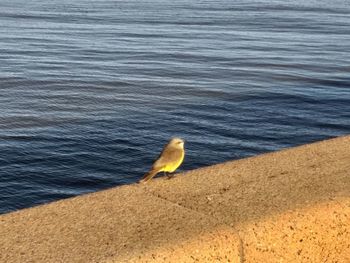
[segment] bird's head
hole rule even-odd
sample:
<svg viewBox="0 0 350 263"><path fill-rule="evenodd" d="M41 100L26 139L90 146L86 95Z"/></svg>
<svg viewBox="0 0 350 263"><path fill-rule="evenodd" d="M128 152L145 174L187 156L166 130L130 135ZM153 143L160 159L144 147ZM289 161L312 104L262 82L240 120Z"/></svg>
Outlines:
<svg viewBox="0 0 350 263"><path fill-rule="evenodd" d="M183 149L184 147L184 140L183 140L180 138L174 137L176 138L172 138L169 143L171 145L177 148L179 148Z"/></svg>

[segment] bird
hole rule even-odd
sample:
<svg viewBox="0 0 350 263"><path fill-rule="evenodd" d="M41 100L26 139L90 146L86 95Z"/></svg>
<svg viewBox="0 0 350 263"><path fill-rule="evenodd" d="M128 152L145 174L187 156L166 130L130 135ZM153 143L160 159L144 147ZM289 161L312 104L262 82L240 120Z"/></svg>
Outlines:
<svg viewBox="0 0 350 263"><path fill-rule="evenodd" d="M180 138L174 137L176 138L172 138L164 148L159 156L153 164L149 172L145 174L143 178L138 182L143 183L147 182L160 172L168 173L167 172L171 173L175 171L182 163L184 159L185 154L184 145L184 140Z"/></svg>

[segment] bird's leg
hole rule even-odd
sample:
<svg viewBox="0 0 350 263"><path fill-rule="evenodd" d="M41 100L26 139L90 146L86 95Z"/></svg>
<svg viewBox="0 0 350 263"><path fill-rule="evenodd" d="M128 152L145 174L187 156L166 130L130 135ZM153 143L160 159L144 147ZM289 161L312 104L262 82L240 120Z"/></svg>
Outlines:
<svg viewBox="0 0 350 263"><path fill-rule="evenodd" d="M174 177L174 173L168 173L167 175L168 179L170 179Z"/></svg>

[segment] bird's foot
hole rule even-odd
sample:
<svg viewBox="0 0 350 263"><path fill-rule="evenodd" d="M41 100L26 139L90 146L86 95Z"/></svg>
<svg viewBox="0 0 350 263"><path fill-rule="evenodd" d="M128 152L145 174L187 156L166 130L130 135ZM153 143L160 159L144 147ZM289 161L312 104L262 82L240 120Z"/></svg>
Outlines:
<svg viewBox="0 0 350 263"><path fill-rule="evenodd" d="M172 173L168 173L167 176L168 179L170 179L174 177L174 174Z"/></svg>

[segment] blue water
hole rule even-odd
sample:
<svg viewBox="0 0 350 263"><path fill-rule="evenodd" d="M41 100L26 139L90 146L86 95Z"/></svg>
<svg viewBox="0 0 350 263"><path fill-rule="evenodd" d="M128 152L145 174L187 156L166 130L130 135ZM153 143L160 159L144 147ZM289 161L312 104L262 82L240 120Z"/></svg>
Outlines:
<svg viewBox="0 0 350 263"><path fill-rule="evenodd" d="M187 155L181 171L285 148L350 133L350 4L348 0L324 1L284 0L204 1L184 0L180 1L164 0L147 1L75 0L28 1L22 0L0 0L0 214L51 201L137 181L144 174L169 138L179 136L186 140Z"/></svg>

